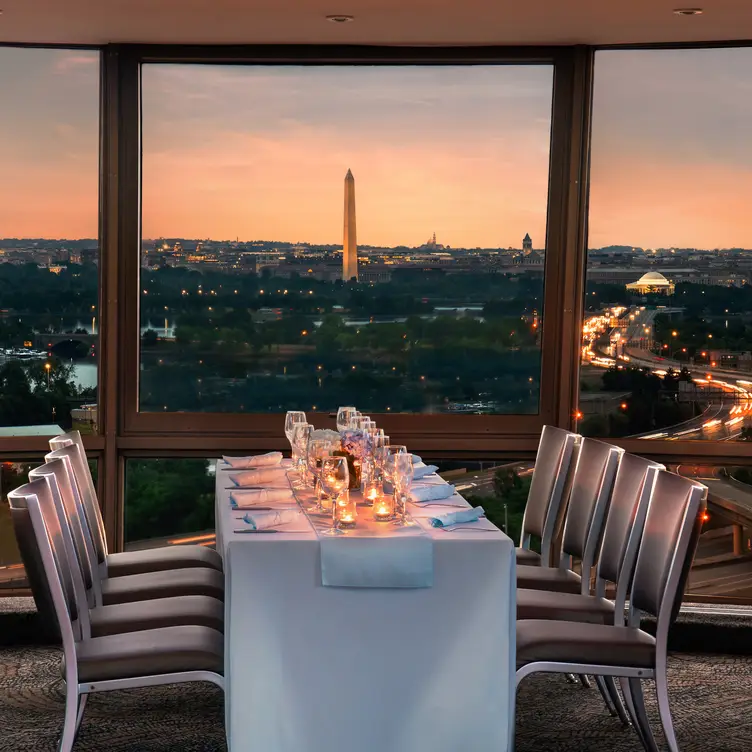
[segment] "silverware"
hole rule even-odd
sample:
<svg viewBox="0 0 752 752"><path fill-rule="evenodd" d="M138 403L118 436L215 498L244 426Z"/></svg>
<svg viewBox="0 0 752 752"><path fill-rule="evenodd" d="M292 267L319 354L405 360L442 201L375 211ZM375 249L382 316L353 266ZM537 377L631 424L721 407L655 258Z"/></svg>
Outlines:
<svg viewBox="0 0 752 752"><path fill-rule="evenodd" d="M463 530L461 529L469 530L473 532L498 532L497 528L472 528L473 523L459 523L451 526L435 528L447 532L454 532L457 530Z"/></svg>
<svg viewBox="0 0 752 752"><path fill-rule="evenodd" d="M232 511L235 512L240 512L245 510L245 509L249 510L260 511L271 511L278 508L276 508L265 506L255 506L250 507L242 508L233 508Z"/></svg>
<svg viewBox="0 0 752 752"><path fill-rule="evenodd" d="M462 504L440 503L418 503L414 504L419 508L434 507L442 507L465 508L470 508L466 505Z"/></svg>
<svg viewBox="0 0 752 752"><path fill-rule="evenodd" d="M290 530L290 531L273 528L262 529L260 530L254 529L248 528L250 529L244 529L236 530L232 531L237 534L264 534L281 533L288 534L299 533L301 534L310 532L303 530Z"/></svg>

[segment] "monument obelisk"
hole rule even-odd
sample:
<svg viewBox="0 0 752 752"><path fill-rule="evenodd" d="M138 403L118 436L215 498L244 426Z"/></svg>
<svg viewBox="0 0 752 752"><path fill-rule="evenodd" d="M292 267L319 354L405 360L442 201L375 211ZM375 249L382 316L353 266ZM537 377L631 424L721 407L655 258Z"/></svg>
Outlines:
<svg viewBox="0 0 752 752"><path fill-rule="evenodd" d="M344 228L343 251L343 281L349 281L354 278L357 282L358 276L357 243L356 233L355 190L354 178L349 168L345 178L344 193Z"/></svg>

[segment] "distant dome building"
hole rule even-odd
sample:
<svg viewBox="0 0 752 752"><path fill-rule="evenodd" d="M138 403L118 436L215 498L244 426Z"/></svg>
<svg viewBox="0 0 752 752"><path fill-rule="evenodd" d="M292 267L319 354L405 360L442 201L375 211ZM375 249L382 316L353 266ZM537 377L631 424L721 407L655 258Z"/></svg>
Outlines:
<svg viewBox="0 0 752 752"><path fill-rule="evenodd" d="M659 272L647 272L637 281L626 285L627 291L642 295L649 294L657 294L670 295L674 294L675 289L675 285Z"/></svg>

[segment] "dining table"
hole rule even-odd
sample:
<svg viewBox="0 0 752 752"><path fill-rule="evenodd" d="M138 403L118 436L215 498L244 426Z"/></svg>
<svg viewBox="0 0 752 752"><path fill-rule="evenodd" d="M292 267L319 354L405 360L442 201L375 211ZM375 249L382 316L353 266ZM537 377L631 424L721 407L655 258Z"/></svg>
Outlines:
<svg viewBox="0 0 752 752"><path fill-rule="evenodd" d="M372 508L359 504L357 527L329 536L330 515L309 511L316 500L312 489L303 487L286 459L279 466L285 470L263 510L285 510L278 525L253 532L254 508L238 508L237 470L222 460L216 461L216 535L225 573L225 720L229 752L501 752L513 750L515 695L515 553L513 541L485 517L464 524L437 526L433 519L472 507L454 487L441 490L442 499L406 504L410 527L374 520ZM446 484L440 476L432 473L413 485ZM279 487L291 493L280 502Z"/></svg>

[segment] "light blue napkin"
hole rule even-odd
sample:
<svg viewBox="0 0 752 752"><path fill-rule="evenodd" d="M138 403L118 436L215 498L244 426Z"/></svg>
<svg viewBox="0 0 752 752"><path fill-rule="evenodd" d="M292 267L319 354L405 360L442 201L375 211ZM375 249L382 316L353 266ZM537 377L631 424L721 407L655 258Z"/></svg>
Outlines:
<svg viewBox="0 0 752 752"><path fill-rule="evenodd" d="M452 525L477 521L484 513L483 507L479 506L474 508L453 512L449 512L438 516L430 518L430 522L433 527L448 527Z"/></svg>
<svg viewBox="0 0 752 752"><path fill-rule="evenodd" d="M435 473L436 470L438 470L438 466L432 465L425 465L421 462L413 465L413 476L414 480L418 480L428 475Z"/></svg>
<svg viewBox="0 0 752 752"><path fill-rule="evenodd" d="M415 464L421 463L423 462L422 458L418 455L416 454L412 454L413 462Z"/></svg>
<svg viewBox="0 0 752 752"><path fill-rule="evenodd" d="M261 511L253 513L247 513L243 516L242 520L254 530L260 530L267 529L290 523L296 521L301 512L299 509L280 509L282 510Z"/></svg>
<svg viewBox="0 0 752 752"><path fill-rule="evenodd" d="M455 494L455 489L453 485L445 483L441 484L435 484L413 485L410 491L410 499L413 503L417 503L447 499Z"/></svg>

